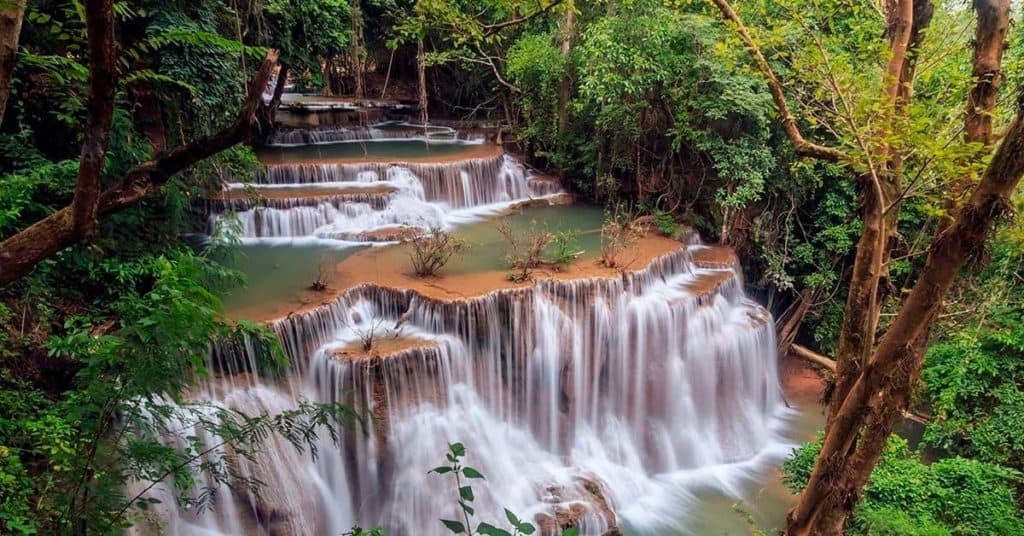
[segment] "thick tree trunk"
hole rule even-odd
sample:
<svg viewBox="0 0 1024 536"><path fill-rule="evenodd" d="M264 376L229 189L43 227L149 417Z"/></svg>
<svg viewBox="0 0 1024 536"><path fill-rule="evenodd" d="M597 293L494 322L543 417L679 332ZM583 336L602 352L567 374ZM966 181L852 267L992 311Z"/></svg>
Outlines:
<svg viewBox="0 0 1024 536"><path fill-rule="evenodd" d="M11 83L15 66L20 33L28 0L8 0L5 4L6 8L0 8L0 125L3 118L10 92Z"/></svg>
<svg viewBox="0 0 1024 536"><path fill-rule="evenodd" d="M837 411L808 484L787 520L787 534L836 534L836 512L848 511L855 503L860 488L867 480L881 454L881 448L906 404L912 383L920 371L927 334L943 303L943 298L966 261L982 247L993 226L1010 207L1010 196L1024 173L1024 101L1018 103L1017 116L971 197L947 231L939 234L930 246L927 260L918 279L871 359L860 373Z"/></svg>
<svg viewBox="0 0 1024 536"><path fill-rule="evenodd" d="M103 191L99 196L95 211L98 218L133 205L147 195L160 188L175 174L198 162L250 138L254 132L261 132L273 126L269 111L277 107L285 80L280 79L269 107L264 105L262 96L276 66L278 55L277 51L271 49L250 85L238 116L232 124L219 132L160 154L136 166L118 184ZM74 226L73 204L59 210L0 243L0 286L6 285L26 275L40 262L58 251L84 239Z"/></svg>
<svg viewBox="0 0 1024 536"><path fill-rule="evenodd" d="M421 123L426 126L429 117L428 112L428 106L426 82L426 68L424 42L422 38L417 41L417 69L419 118Z"/></svg>
<svg viewBox="0 0 1024 536"><path fill-rule="evenodd" d="M363 15L361 7L360 0L350 0L350 10L353 24L352 29L352 41L350 47L350 64L353 71L354 85L354 96L360 99L365 98L365 88L363 54Z"/></svg>
<svg viewBox="0 0 1024 536"><path fill-rule="evenodd" d="M987 146L994 142L993 117L999 89L1003 79L1001 64L1004 51L1008 47L1007 38L1010 20L1011 0L973 0L977 21L972 62L972 73L973 85L969 94L965 113L964 138L967 143L978 143ZM944 230L951 225L956 212L973 183L973 176L966 174L954 182L944 205L946 214L940 223L940 230Z"/></svg>
<svg viewBox="0 0 1024 536"><path fill-rule="evenodd" d="M15 66L20 33L26 7L27 0L7 0L9 7L0 10L0 125L2 125L7 103L9 98L11 82Z"/></svg>
<svg viewBox="0 0 1024 536"><path fill-rule="evenodd" d="M116 88L116 67L117 55L114 32L113 0L87 0L85 6L88 43L89 76L88 87L88 112L81 145L80 160L75 192L71 207L71 222L78 239L86 238L95 229L102 177L110 128L112 121Z"/></svg>

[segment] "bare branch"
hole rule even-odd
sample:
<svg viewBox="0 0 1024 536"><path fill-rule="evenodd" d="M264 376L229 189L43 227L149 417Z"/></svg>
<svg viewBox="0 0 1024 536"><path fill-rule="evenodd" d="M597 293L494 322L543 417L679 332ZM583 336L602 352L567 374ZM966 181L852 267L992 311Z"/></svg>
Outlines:
<svg viewBox="0 0 1024 536"><path fill-rule="evenodd" d="M558 5L564 0L553 0L552 2L528 15L499 23L483 25L484 37L492 35L505 28L526 22L542 14L547 12Z"/></svg>

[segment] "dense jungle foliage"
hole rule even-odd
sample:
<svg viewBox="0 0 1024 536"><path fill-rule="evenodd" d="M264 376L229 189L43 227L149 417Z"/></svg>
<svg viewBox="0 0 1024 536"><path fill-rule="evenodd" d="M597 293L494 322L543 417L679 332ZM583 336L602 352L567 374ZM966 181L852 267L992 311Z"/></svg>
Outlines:
<svg viewBox="0 0 1024 536"><path fill-rule="evenodd" d="M279 49L298 90L325 93L412 100L425 88L431 118L496 122L536 168L559 175L566 186L597 203L629 202L698 229L707 241L731 245L742 257L748 284L780 321L798 316L793 339L826 355L836 353L862 220L863 199L850 166L799 157L782 128L772 94L739 34L708 1L333 0L131 1L114 2L119 79L102 181L109 186L155 153L215 132L232 121L267 48ZM227 178L249 175L259 166L251 147L243 144L200 162L131 208L103 217L95 234L47 258L28 275L0 289L0 534L116 533L147 514L141 491L150 482L170 478L201 506L211 493L190 476L197 467L219 484L243 481L228 457L252 455L274 430L302 448L314 448L313 437L358 425L343 407L308 405L287 414L251 415L183 402L191 381L205 373L210 340L245 336L264 340L269 367L283 359L264 327L224 321L221 296L244 279L218 262L234 248L232 236L217 236L198 248L199 216L194 202ZM912 100L887 130L873 122L885 114L886 21L882 2L837 0L748 0L735 5L783 86L796 122L805 133L870 164L880 145L897 152L903 183L881 292L879 331L886 329L924 267L929 240L946 223L960 178L976 185L991 157L991 145L964 139L963 115L972 85L971 65L975 12L965 1L939 2L917 48ZM919 445L891 438L846 531L853 534L1024 534L1024 225L1014 216L1002 218L987 247L964 268L934 325L922 372L914 385L911 410L928 419ZM0 15L24 10L8 101L0 117L0 241L73 201L89 100L86 6L80 1L0 0ZM992 117L997 133L1010 123L1024 74L1024 40L1014 26L1002 62L1003 84ZM156 439L188 418L231 443L233 452L218 464L200 464L201 442L171 449ZM798 492L808 480L821 443L804 446L786 466L787 483ZM417 45L423 43L427 87L417 88Z"/></svg>

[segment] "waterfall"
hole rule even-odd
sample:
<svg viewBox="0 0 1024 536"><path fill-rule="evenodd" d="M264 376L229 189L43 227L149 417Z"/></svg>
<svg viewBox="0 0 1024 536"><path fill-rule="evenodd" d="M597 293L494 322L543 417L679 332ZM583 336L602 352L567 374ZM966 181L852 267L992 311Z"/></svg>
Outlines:
<svg viewBox="0 0 1024 536"><path fill-rule="evenodd" d="M307 128L279 129L268 137L267 144L274 146L290 146L324 144L346 141L364 140L411 139L441 139L482 140L481 136L464 134L448 127L432 125L420 125L397 121L390 121L363 127L349 127L338 125L330 125Z"/></svg>
<svg viewBox="0 0 1024 536"><path fill-rule="evenodd" d="M431 300L412 291L364 285L353 288L331 303L271 324L291 362L291 373L284 379L261 379L258 374L220 375L204 381L201 390L208 399L238 408L279 408L298 398L342 402L371 418L368 433L347 433L339 445L324 443L317 461L276 444L255 465L274 489L257 499L244 493L218 495L216 509L196 513L163 502L167 527L172 534L253 532L292 534L339 534L354 524L384 526L393 536L447 534L438 518L458 518L453 482L427 471L441 462L448 442L461 441L467 446L469 463L487 476L474 482L476 519L502 525L504 506L538 526L540 534L556 534L571 523L590 536L627 524L655 534L684 528L677 518L696 485L729 488L729 482L784 456L775 431L784 408L777 374L773 323L765 310L744 296L739 272L735 266L699 262L702 246L692 245L657 259L642 270L613 278L537 282L528 287L496 291L478 298L452 302ZM369 326L402 326L379 336L394 341L396 349L374 358L349 351ZM218 370L251 361L252 348L244 345L214 351Z"/></svg>
<svg viewBox="0 0 1024 536"><path fill-rule="evenodd" d="M424 230L449 227L451 220L465 221L465 212L526 199L532 195L547 196L560 192L559 183L548 180L534 180L523 166L506 154L494 158L470 159L447 163L419 163L293 164L269 166L257 176L257 183L283 191L303 185L313 185L327 193L290 198L271 198L258 203L246 198L234 198L208 203L211 232L222 222L226 211L232 211L241 225L241 237L249 239L289 239L301 237L361 241L381 230L412 228ZM387 193L359 193L359 188L387 189ZM349 193L329 194L331 187L352 189ZM237 190L244 185L228 185Z"/></svg>

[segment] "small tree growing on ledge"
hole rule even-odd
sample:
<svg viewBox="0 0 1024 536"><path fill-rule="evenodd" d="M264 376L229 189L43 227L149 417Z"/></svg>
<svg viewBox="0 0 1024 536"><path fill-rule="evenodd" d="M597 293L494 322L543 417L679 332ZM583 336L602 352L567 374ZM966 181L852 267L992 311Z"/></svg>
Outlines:
<svg viewBox="0 0 1024 536"><path fill-rule="evenodd" d="M375 317L370 320L367 327L363 328L359 328L353 327L353 330L360 340L361 349L365 352L369 352L373 349L378 338L378 333L384 323L384 319Z"/></svg>
<svg viewBox="0 0 1024 536"><path fill-rule="evenodd" d="M497 229L504 239L508 247L506 259L512 271L508 275L509 280L516 282L523 282L532 279L532 272L543 263L543 253L556 236L552 233L538 228L536 222L532 222L529 231L524 235L517 233L512 227L509 221L504 220L497 224Z"/></svg>
<svg viewBox="0 0 1024 536"><path fill-rule="evenodd" d="M433 276L450 261L452 257L464 251L466 247L466 242L456 238L449 232L436 228L432 228L429 234L411 241L409 255L415 274L421 277Z"/></svg>
<svg viewBox="0 0 1024 536"><path fill-rule="evenodd" d="M623 260L623 253L637 243L638 234L632 225L633 219L632 212L626 207L620 204L616 204L606 212L605 221L601 229L600 264L609 268L625 269L635 261L638 253L628 261Z"/></svg>
<svg viewBox="0 0 1024 536"><path fill-rule="evenodd" d="M318 266L318 271L317 276L313 283L309 287L310 290L321 292L326 290L328 286L327 283L329 273L331 269L331 261L325 256L320 259Z"/></svg>

